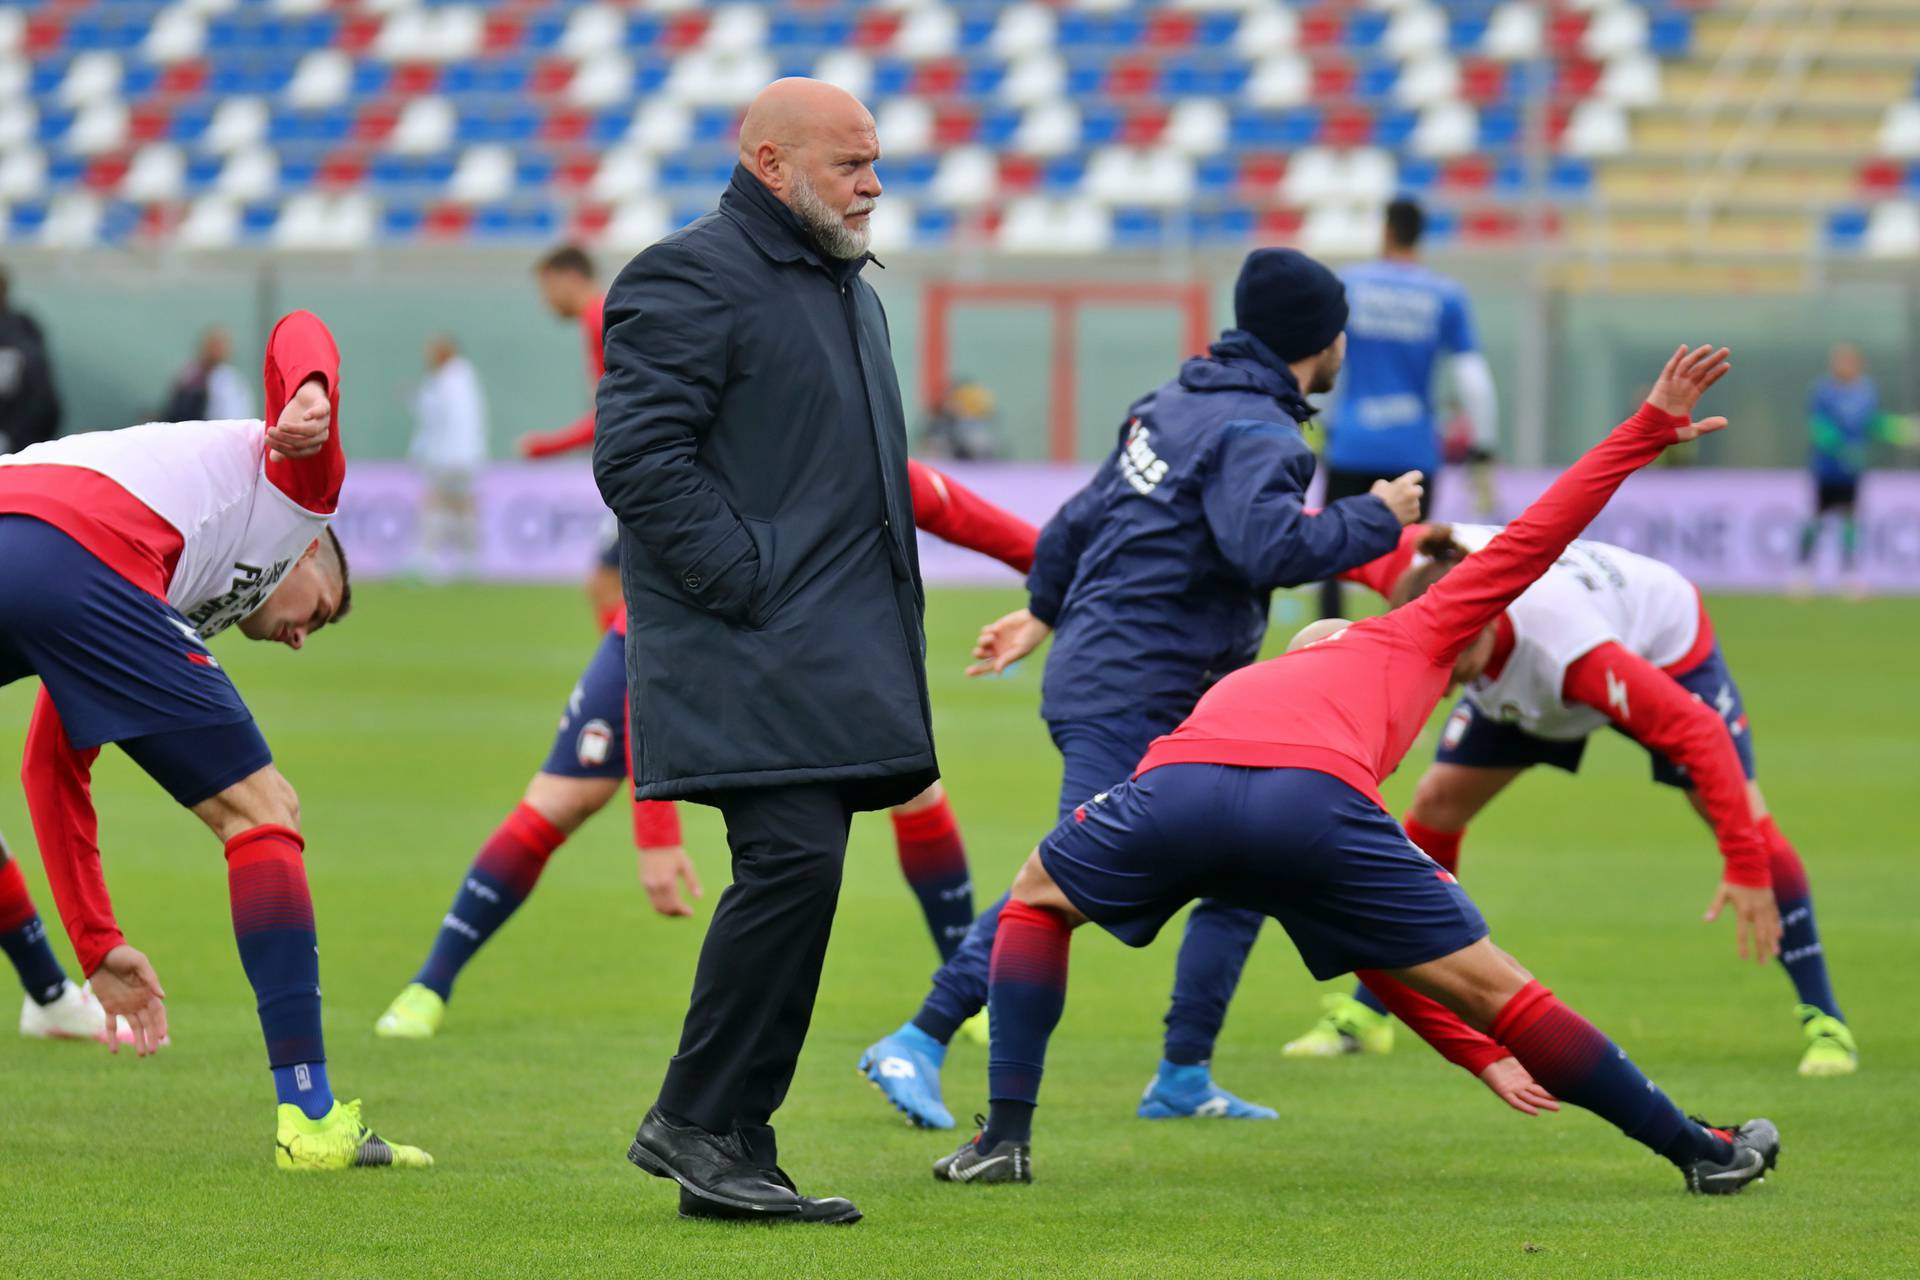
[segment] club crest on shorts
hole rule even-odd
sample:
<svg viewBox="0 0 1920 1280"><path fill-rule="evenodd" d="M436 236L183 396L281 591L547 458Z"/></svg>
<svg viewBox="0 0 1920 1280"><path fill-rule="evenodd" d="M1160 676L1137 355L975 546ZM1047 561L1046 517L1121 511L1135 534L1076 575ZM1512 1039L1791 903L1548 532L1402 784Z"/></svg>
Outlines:
<svg viewBox="0 0 1920 1280"><path fill-rule="evenodd" d="M1471 726L1473 714L1469 707L1463 705L1457 708L1449 717L1443 729L1442 736L1443 745L1448 749L1457 748Z"/></svg>
<svg viewBox="0 0 1920 1280"><path fill-rule="evenodd" d="M576 739L576 752L579 763L584 767L597 767L607 762L613 734L611 726L603 719L592 719L582 726Z"/></svg>

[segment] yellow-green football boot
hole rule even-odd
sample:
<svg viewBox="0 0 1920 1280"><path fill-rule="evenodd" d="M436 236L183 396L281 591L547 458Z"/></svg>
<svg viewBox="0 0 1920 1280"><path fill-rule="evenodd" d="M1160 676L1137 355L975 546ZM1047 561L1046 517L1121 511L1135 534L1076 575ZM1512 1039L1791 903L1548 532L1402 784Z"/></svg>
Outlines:
<svg viewBox="0 0 1920 1280"><path fill-rule="evenodd" d="M279 1169L293 1171L337 1171L360 1167L428 1168L434 1163L431 1156L419 1148L385 1142L362 1121L360 1099L345 1104L336 1100L328 1114L316 1120L308 1118L298 1105L282 1104L278 1107L275 1159Z"/></svg>
<svg viewBox="0 0 1920 1280"><path fill-rule="evenodd" d="M1807 1043L1798 1067L1798 1074L1807 1077L1826 1077L1850 1075L1857 1071L1858 1055L1856 1042L1850 1030L1843 1022L1810 1005L1799 1005L1797 1009Z"/></svg>
<svg viewBox="0 0 1920 1280"><path fill-rule="evenodd" d="M376 1022L375 1033L382 1038L429 1039L436 1034L444 1018L446 1003L440 995L419 983L411 983L400 993Z"/></svg>
<svg viewBox="0 0 1920 1280"><path fill-rule="evenodd" d="M957 1033L978 1046L987 1047L990 1042L989 1014L983 1009L960 1024Z"/></svg>
<svg viewBox="0 0 1920 1280"><path fill-rule="evenodd" d="M1394 1033L1391 1017L1367 1006L1349 994L1337 993L1322 996L1323 1015L1306 1034L1282 1046L1282 1056L1290 1058L1336 1057L1351 1054L1387 1054L1393 1049Z"/></svg>

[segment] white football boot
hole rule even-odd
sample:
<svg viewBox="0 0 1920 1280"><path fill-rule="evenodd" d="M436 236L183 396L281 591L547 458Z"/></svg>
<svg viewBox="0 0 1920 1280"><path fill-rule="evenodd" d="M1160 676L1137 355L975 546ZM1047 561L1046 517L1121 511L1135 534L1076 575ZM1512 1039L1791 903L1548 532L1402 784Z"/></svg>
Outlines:
<svg viewBox="0 0 1920 1280"><path fill-rule="evenodd" d="M22 1037L40 1039L84 1039L109 1044L106 1013L87 987L77 986L68 980L56 1000L43 1006L27 996L24 1000L19 1022L19 1030ZM116 1030L121 1043L131 1043L131 1029L123 1019L118 1019Z"/></svg>

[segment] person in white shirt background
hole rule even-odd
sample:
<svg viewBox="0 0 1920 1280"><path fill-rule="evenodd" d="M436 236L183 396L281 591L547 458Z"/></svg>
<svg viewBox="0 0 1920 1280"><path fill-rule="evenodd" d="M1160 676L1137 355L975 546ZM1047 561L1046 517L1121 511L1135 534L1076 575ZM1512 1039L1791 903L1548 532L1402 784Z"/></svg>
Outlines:
<svg viewBox="0 0 1920 1280"><path fill-rule="evenodd" d="M471 363L461 355L453 339L441 334L430 339L425 350L428 374L416 391L413 405L415 428L408 456L422 471L426 480L417 557L421 573L432 581L467 575L477 548L478 533L473 491L475 474L488 458L488 437L484 389Z"/></svg>
<svg viewBox="0 0 1920 1280"><path fill-rule="evenodd" d="M193 356L171 384L166 402L156 420L171 422L249 420L256 416L253 397L247 381L232 365L232 341L227 331L218 326L210 326L201 333Z"/></svg>

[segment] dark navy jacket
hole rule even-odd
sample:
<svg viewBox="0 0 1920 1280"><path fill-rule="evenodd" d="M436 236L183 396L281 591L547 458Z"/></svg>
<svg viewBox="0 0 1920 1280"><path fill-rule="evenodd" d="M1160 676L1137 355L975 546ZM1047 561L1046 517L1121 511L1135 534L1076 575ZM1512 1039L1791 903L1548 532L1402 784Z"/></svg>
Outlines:
<svg viewBox="0 0 1920 1280"><path fill-rule="evenodd" d="M823 260L796 216L738 167L718 209L653 245L627 264L605 299L605 374L598 384L594 470L602 495L621 523L633 768L639 798L701 797L730 788L837 782L857 807L880 807L909 799L937 776L924 665L923 605L907 471L904 419L881 302L859 273L867 260Z"/></svg>
<svg viewBox="0 0 1920 1280"><path fill-rule="evenodd" d="M1312 516L1301 505L1316 462L1297 429L1313 412L1285 364L1252 335L1229 329L1205 356L1187 360L1176 378L1132 404L1115 452L1042 531L1028 583L1032 613L1056 627L1044 677L1042 715L1051 722L1134 712L1185 715L1211 683L1254 660L1263 641L1272 589L1320 580L1394 550L1401 528L1384 503L1371 495L1345 499Z"/></svg>

